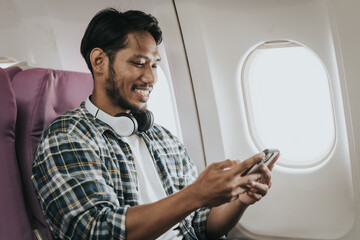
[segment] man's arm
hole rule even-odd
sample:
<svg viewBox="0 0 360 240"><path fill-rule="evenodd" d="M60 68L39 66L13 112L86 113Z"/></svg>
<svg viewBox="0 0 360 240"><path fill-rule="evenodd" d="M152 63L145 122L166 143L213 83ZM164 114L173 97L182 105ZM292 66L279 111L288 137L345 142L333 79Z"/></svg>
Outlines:
<svg viewBox="0 0 360 240"><path fill-rule="evenodd" d="M271 171L273 167L273 163L271 166L267 167L262 165L260 169L261 178L256 182L251 183L248 190L238 196L238 199L211 209L208 219L207 224L207 229L206 233L209 239L216 239L221 236L225 234L229 231L237 224L244 213L248 206L253 204L260 200L264 196L266 195L268 191L271 186Z"/></svg>
<svg viewBox="0 0 360 240"><path fill-rule="evenodd" d="M263 159L261 155L257 155L252 158L238 165L236 171L223 169L232 167L237 164L233 161L228 160L211 165L203 171L195 182L182 190L166 198L154 203L129 208L126 217L126 221L127 239L139 239L156 238L186 217L190 213L204 206L211 207L221 205L232 200L245 191L244 189L254 183L254 181L259 180L261 176L260 174L254 174L243 177L238 177L237 171L244 171L253 164Z"/></svg>
<svg viewBox="0 0 360 240"><path fill-rule="evenodd" d="M154 239L161 235L183 219L192 212L201 207L201 203L195 200L193 197L196 193L193 187L190 186L168 197L154 203L141 205L129 208L126 215L126 239Z"/></svg>

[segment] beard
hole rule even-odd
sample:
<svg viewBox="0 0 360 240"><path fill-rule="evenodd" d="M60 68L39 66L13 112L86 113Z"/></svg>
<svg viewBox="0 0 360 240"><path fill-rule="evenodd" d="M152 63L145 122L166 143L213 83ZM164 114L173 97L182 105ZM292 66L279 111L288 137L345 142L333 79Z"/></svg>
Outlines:
<svg viewBox="0 0 360 240"><path fill-rule="evenodd" d="M120 108L124 109L129 110L132 112L141 112L146 110L147 109L147 105L146 104L142 107L140 107L136 105L129 102L121 93L121 89L125 88L124 87L124 83L122 80L119 87L116 80L115 81L116 75L116 74L111 64L109 67L109 75L107 79L106 80L106 93ZM136 86L134 85L131 90L134 90Z"/></svg>

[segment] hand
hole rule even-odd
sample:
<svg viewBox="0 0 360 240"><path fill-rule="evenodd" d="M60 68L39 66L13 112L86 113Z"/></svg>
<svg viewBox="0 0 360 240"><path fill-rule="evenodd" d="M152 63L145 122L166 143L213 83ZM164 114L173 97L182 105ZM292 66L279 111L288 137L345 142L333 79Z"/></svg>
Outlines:
<svg viewBox="0 0 360 240"><path fill-rule="evenodd" d="M268 166L262 165L259 172L261 175L260 179L255 182L252 183L248 191L239 195L239 200L244 204L248 206L253 204L261 199L266 195L272 184L271 179L271 172L274 166L274 164L279 156L280 155L278 155L275 161L274 161L269 165Z"/></svg>
<svg viewBox="0 0 360 240"><path fill-rule="evenodd" d="M261 191L261 187L258 189L258 184L254 181L260 181L262 174L260 173L255 173L241 177L241 174L247 169L264 158L264 154L260 153L242 162L229 160L212 164L201 173L195 183L191 185L196 195L202 206L215 207L239 198L239 195L246 193L253 188Z"/></svg>
<svg viewBox="0 0 360 240"><path fill-rule="evenodd" d="M266 195L268 191L271 186L271 173L267 166L262 165L258 174L261 174L261 176L257 181L252 183L247 191L239 195L239 201L243 203L245 205L251 205L260 200Z"/></svg>

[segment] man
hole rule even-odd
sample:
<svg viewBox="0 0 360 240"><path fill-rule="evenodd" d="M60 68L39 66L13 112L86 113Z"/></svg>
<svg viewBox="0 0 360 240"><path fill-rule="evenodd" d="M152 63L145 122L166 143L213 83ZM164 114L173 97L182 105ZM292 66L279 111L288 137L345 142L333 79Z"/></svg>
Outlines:
<svg viewBox="0 0 360 240"><path fill-rule="evenodd" d="M267 192L271 184L271 174L269 168L262 166L260 172L240 177L243 172L265 156L261 153L243 162L228 160L209 165L199 176L184 147L170 132L156 124L152 125L151 115L146 110L146 104L157 78L156 69L160 60L157 45L162 41L162 33L155 18L140 11L130 11L122 13L114 9L105 9L97 14L91 21L84 35L81 45L81 51L94 78L94 87L92 95L77 109L68 112L54 121L44 132L40 140L33 167L33 181L43 211L55 238L68 239L218 239L228 232L239 220L247 207L261 199ZM145 115L149 126L141 131L136 131L136 124L130 127L122 121L133 121L133 115ZM124 133L124 129L132 128L133 134ZM142 125L143 120L135 121Z"/></svg>

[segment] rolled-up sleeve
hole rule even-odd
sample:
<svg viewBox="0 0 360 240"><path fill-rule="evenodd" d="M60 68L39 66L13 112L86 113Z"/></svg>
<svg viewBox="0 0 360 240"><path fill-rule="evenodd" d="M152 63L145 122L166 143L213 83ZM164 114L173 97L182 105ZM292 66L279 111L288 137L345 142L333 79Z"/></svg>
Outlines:
<svg viewBox="0 0 360 240"><path fill-rule="evenodd" d="M193 218L192 221L192 227L193 227L198 239L207 239L206 234L206 225L208 216L210 212L210 208L209 208L203 207L205 208L201 208L194 212L195 213Z"/></svg>
<svg viewBox="0 0 360 240"><path fill-rule="evenodd" d="M33 173L32 180L39 199L40 204L46 219L52 230L54 235L63 239L125 239L125 219L128 205L121 205L112 185L111 173L104 163L99 154L99 148L95 143L83 138L78 137L66 132L57 131L49 134L40 140L33 166Z"/></svg>

